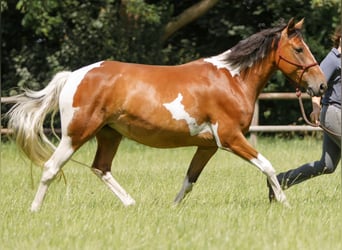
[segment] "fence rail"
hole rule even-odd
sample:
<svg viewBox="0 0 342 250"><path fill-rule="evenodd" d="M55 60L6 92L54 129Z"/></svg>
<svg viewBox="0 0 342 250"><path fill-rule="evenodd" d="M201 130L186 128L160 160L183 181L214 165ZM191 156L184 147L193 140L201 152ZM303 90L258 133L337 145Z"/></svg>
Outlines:
<svg viewBox="0 0 342 250"><path fill-rule="evenodd" d="M261 93L255 105L255 110L249 132L251 133L250 139L253 144L256 144L257 140L257 132L271 132L278 133L276 132L305 131L322 131L321 128L304 125L259 125L259 100L292 100L297 99L296 93ZM10 97L1 97L1 103L15 103L14 99ZM12 132L5 128L1 128L1 134L8 134ZM310 95L302 93L302 99L310 99ZM48 133L52 131L49 128L44 130Z"/></svg>
<svg viewBox="0 0 342 250"><path fill-rule="evenodd" d="M306 125L259 125L259 100L294 100L298 98L295 93L261 93L255 105L255 111L254 109L253 119L249 130L250 134L250 140L253 145L256 145L257 141L257 132L271 132L275 133L280 132L288 132L311 131L322 131L322 129L318 127L314 127ZM302 99L312 99L309 95L305 93L302 93ZM299 112L299 107L298 110Z"/></svg>
<svg viewBox="0 0 342 250"><path fill-rule="evenodd" d="M0 101L1 99L1 103L15 103L15 98L11 97L1 97Z"/></svg>

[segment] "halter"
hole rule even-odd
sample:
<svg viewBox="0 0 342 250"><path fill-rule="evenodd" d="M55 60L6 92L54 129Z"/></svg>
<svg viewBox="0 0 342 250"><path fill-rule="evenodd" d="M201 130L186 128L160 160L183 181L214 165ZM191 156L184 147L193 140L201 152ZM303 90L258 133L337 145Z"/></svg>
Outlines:
<svg viewBox="0 0 342 250"><path fill-rule="evenodd" d="M295 66L302 69L302 72L300 76L298 84L298 86L301 81L304 74L309 68L319 65L316 61L310 64L306 65L301 64L294 62L291 61L287 59L281 55L281 50L279 44L278 45L278 54L279 56L277 64L279 68L280 61L282 60L286 62L291 65ZM291 78L290 80L293 82L294 82Z"/></svg>
<svg viewBox="0 0 342 250"><path fill-rule="evenodd" d="M303 118L307 124L313 127L319 127L326 132L332 135L336 136L341 137L341 134L336 133L327 128L323 125L321 123L315 124L309 121L305 113L304 107L301 96L301 92L298 87L297 89L296 87L296 96L298 97L300 108L302 115ZM306 65L299 64L291 61L282 56L281 53L279 44L278 43L278 47L279 53L278 51L279 58L277 64L279 68L280 59L290 64L298 67L302 69L303 70L300 76L299 81L297 84L299 85L306 70L319 64L316 61L313 63ZM294 82L293 80L287 77L290 81Z"/></svg>

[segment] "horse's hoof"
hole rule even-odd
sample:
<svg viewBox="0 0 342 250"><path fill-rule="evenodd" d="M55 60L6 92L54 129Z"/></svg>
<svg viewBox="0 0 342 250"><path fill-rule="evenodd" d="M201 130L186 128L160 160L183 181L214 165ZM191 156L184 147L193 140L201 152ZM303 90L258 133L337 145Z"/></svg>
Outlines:
<svg viewBox="0 0 342 250"><path fill-rule="evenodd" d="M271 186L268 180L267 181L267 186L269 191L268 196L270 204L271 203L276 201L275 195Z"/></svg>

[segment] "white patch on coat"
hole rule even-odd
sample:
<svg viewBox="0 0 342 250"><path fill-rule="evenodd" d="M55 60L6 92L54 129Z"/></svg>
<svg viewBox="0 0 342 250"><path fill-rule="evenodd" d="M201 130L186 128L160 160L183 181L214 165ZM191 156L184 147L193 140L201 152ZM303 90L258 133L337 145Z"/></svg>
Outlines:
<svg viewBox="0 0 342 250"><path fill-rule="evenodd" d="M217 124L211 124L211 127L212 133L214 136L216 143L219 148L222 148L222 144L219 137L218 132L218 122L215 123Z"/></svg>
<svg viewBox="0 0 342 250"><path fill-rule="evenodd" d="M173 119L178 120L185 120L188 126L190 133L191 136L207 132L212 133L211 124L207 122L201 123L203 124L198 124L195 118L191 117L185 110L184 106L181 102L183 98L182 94L180 93L179 93L176 99L172 102L163 104L163 105L171 114Z"/></svg>
<svg viewBox="0 0 342 250"><path fill-rule="evenodd" d="M219 69L224 68L228 70L232 76L239 75L240 71L240 67L234 67L228 63L225 59L227 56L231 51L232 50L228 50L216 56L208 57L210 58L205 58L204 61L210 63Z"/></svg>
<svg viewBox="0 0 342 250"><path fill-rule="evenodd" d="M66 129L68 126L73 117L74 113L76 112L78 108L74 108L73 105L72 107L73 103L74 96L79 85L83 79L86 74L91 70L95 68L100 67L103 61L98 62L81 68L77 70L72 72L72 73L68 79L62 91L61 92L59 99L60 110L61 116L62 122L61 120L62 126L62 133L66 133Z"/></svg>

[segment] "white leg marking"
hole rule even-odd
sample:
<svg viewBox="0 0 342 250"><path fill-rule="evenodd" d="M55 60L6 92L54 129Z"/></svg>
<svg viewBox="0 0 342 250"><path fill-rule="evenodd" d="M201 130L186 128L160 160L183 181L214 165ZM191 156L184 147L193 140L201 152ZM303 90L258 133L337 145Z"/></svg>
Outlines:
<svg viewBox="0 0 342 250"><path fill-rule="evenodd" d="M110 172L106 172L105 174L101 171L97 169L92 169L95 174L106 184L109 188L122 202L125 206L135 205L135 200L126 192L114 178Z"/></svg>
<svg viewBox="0 0 342 250"><path fill-rule="evenodd" d="M276 177L276 173L270 162L263 156L259 153L257 158L252 159L251 162L252 163L260 169L267 177L271 185L277 200L287 206L289 206L285 194L282 190L278 181Z"/></svg>
<svg viewBox="0 0 342 250"><path fill-rule="evenodd" d="M186 195L188 193L192 190L193 183L189 182L188 176L186 176L183 183L182 187L180 191L176 197L174 201L176 203L180 203Z"/></svg>
<svg viewBox="0 0 342 250"><path fill-rule="evenodd" d="M31 205L31 212L37 212L40 208L42 204L48 188L48 184L42 183L42 181L39 185L39 186L34 199Z"/></svg>
<svg viewBox="0 0 342 250"><path fill-rule="evenodd" d="M31 211L34 212L39 210L42 204L49 186L67 160L71 157L74 152L73 148L71 147L70 138L68 137L62 137L61 141L53 154L47 162L45 163L43 172L39 186L34 199L31 205Z"/></svg>

